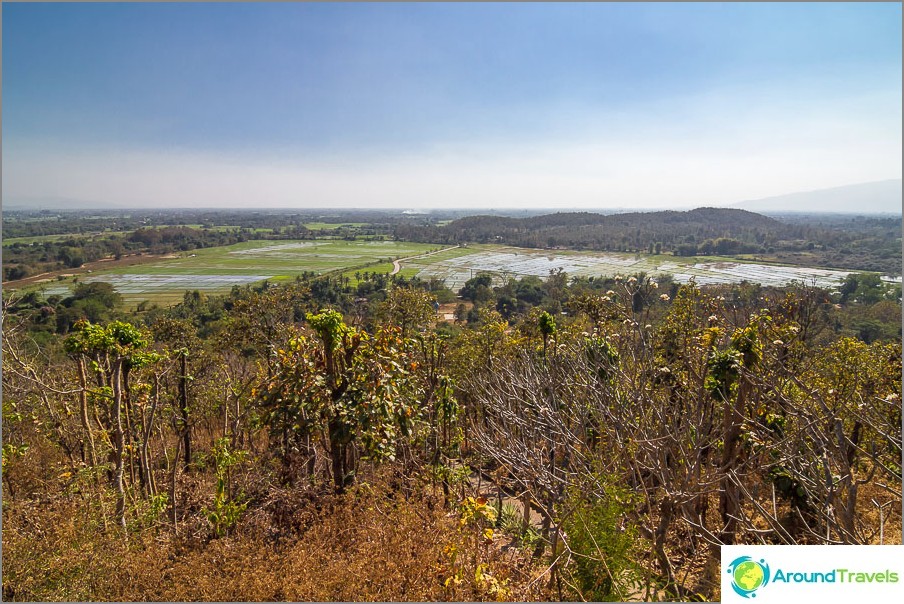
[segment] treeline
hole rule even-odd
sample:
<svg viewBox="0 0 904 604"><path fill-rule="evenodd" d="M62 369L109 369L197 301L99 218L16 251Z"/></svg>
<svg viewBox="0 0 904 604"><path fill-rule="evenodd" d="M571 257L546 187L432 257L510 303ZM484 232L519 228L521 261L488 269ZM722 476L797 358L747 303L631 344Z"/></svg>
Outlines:
<svg viewBox="0 0 904 604"><path fill-rule="evenodd" d="M448 243L471 242L488 243L497 242L526 247L562 247L627 252L645 252L659 244L661 252L677 252L680 245L693 244L695 254L698 246L720 238L737 240L741 244L763 247L791 237L793 229L773 219L741 210L703 208L686 212L672 211L605 215L583 212L579 213L555 214L517 219L492 216L476 216L460 219L441 227L425 227L401 226L396 229L397 236L416 240L420 237L446 237Z"/></svg>
<svg viewBox="0 0 904 604"><path fill-rule="evenodd" d="M745 256L787 264L900 274L901 257L901 221L893 218L834 216L788 216L778 220L738 209L704 208L694 210L603 215L586 212L562 213L518 218L502 216L464 216L445 224L444 217L460 217L461 211L423 215L384 211L303 212L281 211L171 211L87 214L81 213L4 213L4 238L61 234L81 234L62 241L12 244L4 247L4 280L14 280L50 270L79 266L83 262L139 251L164 253L232 243L249 239L383 238L443 244L496 243L535 248L592 250L651 254ZM309 230L304 224L322 222L327 228ZM126 231L126 235L104 234L104 231Z"/></svg>
<svg viewBox="0 0 904 604"><path fill-rule="evenodd" d="M391 211L347 210L338 211L332 210L206 210L178 209L169 210L136 210L80 211L3 211L3 237L10 238L74 234L84 235L97 234L107 231L130 231L145 227L198 225L202 228L231 227L254 230L299 227L306 223L317 222L339 226L348 223L363 223L367 225L385 226L405 222L428 222L461 215L461 211L428 215L412 215Z"/></svg>
<svg viewBox="0 0 904 604"><path fill-rule="evenodd" d="M73 236L57 240L26 243L16 242L3 247L3 281L22 279L40 273L67 268L77 268L86 263L108 258L119 259L125 255L141 253L163 254L209 247L229 245L247 240L255 235L249 230L236 228L227 230L199 229L186 227L142 227L129 234L119 235L97 235L90 237Z"/></svg>
<svg viewBox="0 0 904 604"><path fill-rule="evenodd" d="M754 254L792 264L881 271L900 273L901 220L850 218L824 219L815 225L802 221L784 222L739 209L701 208L685 212L670 211L603 215L584 212L555 214L522 218L491 216L473 216L457 220L445 225L398 225L393 232L400 239L451 244L470 243L502 243L519 247L581 249L617 252L661 254L666 253L682 256Z"/></svg>
<svg viewBox="0 0 904 604"><path fill-rule="evenodd" d="M384 212L306 213L271 211L254 212L230 211L159 211L155 212L107 212L103 213L71 212L60 213L44 212L33 213L21 212L4 213L3 236L5 240L23 237L61 236L45 241L14 241L3 246L3 281L17 280L50 271L80 267L85 263L107 258L119 259L123 255L140 253L165 254L202 248L229 245L253 239L301 239L336 238L352 240L362 238L378 240L391 237L391 224L410 219L403 215ZM322 222L326 228L308 229L304 223Z"/></svg>

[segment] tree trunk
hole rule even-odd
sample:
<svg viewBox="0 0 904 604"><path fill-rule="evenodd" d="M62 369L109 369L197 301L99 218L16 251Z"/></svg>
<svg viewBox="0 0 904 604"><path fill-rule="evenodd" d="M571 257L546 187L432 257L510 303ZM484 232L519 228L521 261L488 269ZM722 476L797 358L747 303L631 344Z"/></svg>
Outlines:
<svg viewBox="0 0 904 604"><path fill-rule="evenodd" d="M675 507L673 501L669 496L665 496L661 502L659 508L660 513L659 522L654 533L654 551L660 567L661 572L666 576L670 586L676 584L676 579L672 565L665 550L665 544L667 540L668 530L674 516Z"/></svg>
<svg viewBox="0 0 904 604"><path fill-rule="evenodd" d="M171 511L171 516L174 534L178 534L178 521L176 491L176 475L179 465L178 461L182 445L182 440L177 440L177 446L173 460L170 476L169 496Z"/></svg>
<svg viewBox="0 0 904 604"><path fill-rule="evenodd" d="M723 526L720 532L720 539L723 544L733 544L735 540L738 522L737 518L740 512L740 490L731 477L731 473L738 467L740 454L739 445L743 416L740 411L743 407L748 387L747 379L742 376L739 384L736 402L725 401L723 415L723 451L720 468L722 475L720 482L719 507Z"/></svg>
<svg viewBox="0 0 904 604"><path fill-rule="evenodd" d="M153 496L157 494L157 489L150 463L150 458L148 450L157 408L159 404L159 376L155 374L152 395L152 402L149 416L146 421L145 429L142 435L141 449L140 453L142 461L142 465L146 475L145 480L148 486L149 495Z"/></svg>
<svg viewBox="0 0 904 604"><path fill-rule="evenodd" d="M113 401L112 415L114 422L114 461L113 486L117 494L116 513L117 521L124 531L126 527L125 516L125 493L123 481L124 441L124 434L122 422L122 389L121 378L123 361L120 357L114 361L112 372L112 379Z"/></svg>
<svg viewBox="0 0 904 604"><path fill-rule="evenodd" d="M344 466L345 456L343 451L344 446L334 440L331 444L331 449L332 471L335 489L338 493L342 493L344 490Z"/></svg>
<svg viewBox="0 0 904 604"><path fill-rule="evenodd" d="M129 378L130 370L127 364L122 371L123 401L125 424L126 443L128 451L129 478L130 484L134 485L136 481L135 464L135 449L136 439L133 413L134 411L131 401L131 393L129 385ZM145 479L143 468L139 458L139 466L138 470L139 482L143 495L147 493L147 486Z"/></svg>
<svg viewBox="0 0 904 604"><path fill-rule="evenodd" d="M531 512L531 496L529 491L525 490L522 496L522 524L521 529L522 535L526 536L529 528L530 528Z"/></svg>
<svg viewBox="0 0 904 604"><path fill-rule="evenodd" d="M316 449L312 441L310 433L305 433L305 449L307 457L307 462L306 467L308 480L312 480L315 474L316 466Z"/></svg>
<svg viewBox="0 0 904 604"><path fill-rule="evenodd" d="M336 492L340 493L344 492L345 486L345 477L347 472L346 447L347 440L343 436L343 428L340 422L334 419L330 421L328 426L329 432L329 444L333 479Z"/></svg>
<svg viewBox="0 0 904 604"><path fill-rule="evenodd" d="M189 414L187 384L188 380L187 367L187 353L183 352L180 356L181 362L181 373L179 385L180 403L180 410L182 422L182 446L184 457L184 471L188 472L191 461L191 438L189 420Z"/></svg>
<svg viewBox="0 0 904 604"><path fill-rule="evenodd" d="M87 390L87 373L84 356L79 356L78 361L79 376L81 391L79 395L80 401L80 417L82 425L86 433L90 452L92 468L97 467L97 455L93 432L91 427L88 413Z"/></svg>

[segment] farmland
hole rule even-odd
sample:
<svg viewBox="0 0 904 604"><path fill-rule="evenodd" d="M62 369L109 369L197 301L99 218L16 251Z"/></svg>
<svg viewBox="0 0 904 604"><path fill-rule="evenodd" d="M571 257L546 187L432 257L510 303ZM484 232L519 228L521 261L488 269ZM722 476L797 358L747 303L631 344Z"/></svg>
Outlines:
<svg viewBox="0 0 904 604"><path fill-rule="evenodd" d="M253 240L229 246L201 249L172 258L142 265L112 269L80 278L85 282L102 281L111 283L129 303L148 299L162 304L178 300L186 290L197 290L209 292L226 292L234 285L243 285L268 280L278 281L290 279L308 272L319 273L369 266L395 258L425 253L439 248L428 244L387 241L347 241L329 240L307 241L278 241ZM71 289L72 280L63 280L46 287L45 295L59 294L64 295Z"/></svg>
<svg viewBox="0 0 904 604"><path fill-rule="evenodd" d="M393 269L392 259L400 259L400 275L407 278L440 279L453 291L460 289L466 280L481 272L490 272L497 281L528 276L546 277L551 270L561 270L571 276L601 276L642 272L653 275L670 274L678 282L685 283L693 277L698 284L734 283L746 280L767 285L782 285L794 281L814 282L821 287L835 287L850 272L745 262L716 257L685 258L668 255L658 255L529 249L498 245L442 248L431 244L390 241L341 241L337 240L293 241L252 240L230 246L202 249L138 266L123 266L80 277L83 282L105 281L110 283L132 304L145 300L166 304L178 301L187 289L221 294L235 285L248 285L266 280L283 281L305 273L339 272L350 279L360 271L390 273ZM45 285L44 293L66 295L72 286L71 278Z"/></svg>
<svg viewBox="0 0 904 604"><path fill-rule="evenodd" d="M644 272L650 274L670 274L676 282L685 283L693 277L698 284L735 283L745 280L766 285L783 285L795 280L807 282L815 281L821 287L834 287L850 272L763 264L749 262L741 263L730 259L714 257L683 258L674 256L562 251L547 251L501 246L473 246L400 262L403 268L418 268L417 276L422 279L440 278L453 290L459 289L465 281L480 272L489 272L499 277L547 276L551 270L561 270L572 276L600 276Z"/></svg>
<svg viewBox="0 0 904 604"><path fill-rule="evenodd" d="M23 244L28 245L38 243L61 241L72 239L89 239L114 235L123 235L129 231L102 231L104 232L59 234L17 237L4 237L2 241L3 248L17 244Z"/></svg>

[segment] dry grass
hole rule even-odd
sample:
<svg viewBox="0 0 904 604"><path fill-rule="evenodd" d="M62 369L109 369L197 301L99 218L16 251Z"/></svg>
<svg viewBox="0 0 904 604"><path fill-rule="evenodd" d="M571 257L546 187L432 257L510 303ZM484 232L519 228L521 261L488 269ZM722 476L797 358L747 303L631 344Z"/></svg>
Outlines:
<svg viewBox="0 0 904 604"><path fill-rule="evenodd" d="M42 502L33 501L9 503L3 513L3 595L5 600L233 601L316 600L440 600L547 599L540 590L544 581L525 587L538 572L520 552L503 553L480 537L477 527L459 525L458 517L425 496L408 502L401 494L385 488L370 488L341 496L314 494L304 491L282 491L247 513L232 535L214 540L188 523L177 538L165 527L134 532L126 538L114 530L104 531L97 505L72 497ZM478 564L484 576L478 579Z"/></svg>

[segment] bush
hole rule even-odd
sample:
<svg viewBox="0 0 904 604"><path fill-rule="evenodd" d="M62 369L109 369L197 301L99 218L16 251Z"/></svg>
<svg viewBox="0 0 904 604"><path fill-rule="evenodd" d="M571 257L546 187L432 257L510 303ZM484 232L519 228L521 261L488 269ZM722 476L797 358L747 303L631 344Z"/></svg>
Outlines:
<svg viewBox="0 0 904 604"><path fill-rule="evenodd" d="M340 496L303 490L269 492L265 500L249 506L232 531L215 540L193 537L205 519L183 519L178 538L168 529L140 529L124 535L116 529L103 530L99 507L74 495L46 503L14 501L3 510L3 600L50 601L335 601L482 601L500 599L531 601L550 599L532 579L539 572L524 555L519 558L473 539L474 526L461 526L459 513L452 515L428 496L414 492L409 500L378 478L377 484L359 486ZM276 507L291 507L290 521L301 520L288 531L279 522ZM161 505L139 510L150 521Z"/></svg>
<svg viewBox="0 0 904 604"><path fill-rule="evenodd" d="M628 601L629 597L637 592L642 584L642 568L634 561L639 559L638 550L640 544L635 527L628 522L627 513L632 506L630 492L609 480L604 482L606 491L600 496L584 493L577 489L571 491L565 507L570 511L562 525L567 543L572 555L571 563L566 567L565 572L579 591L578 596L585 601Z"/></svg>

